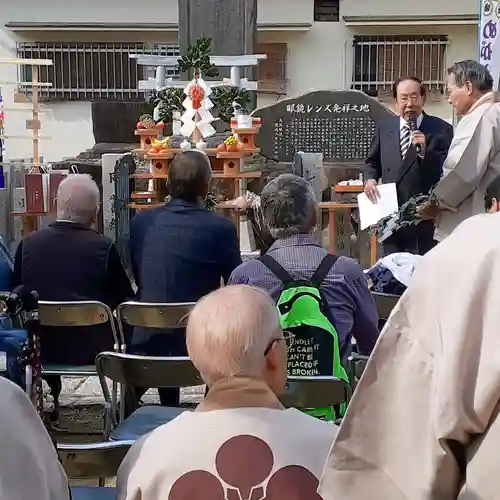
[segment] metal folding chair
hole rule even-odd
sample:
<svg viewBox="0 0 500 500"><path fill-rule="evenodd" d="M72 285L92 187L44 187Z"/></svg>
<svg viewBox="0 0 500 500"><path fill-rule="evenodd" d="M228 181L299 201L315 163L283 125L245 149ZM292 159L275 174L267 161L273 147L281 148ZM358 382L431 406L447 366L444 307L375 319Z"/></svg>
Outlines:
<svg viewBox="0 0 500 500"><path fill-rule="evenodd" d="M124 338L124 325L126 324L132 327L139 327L161 329L168 330L186 328L188 315L196 303L171 303L167 304L159 303L126 302L119 305L116 311L117 320L121 338Z"/></svg>
<svg viewBox="0 0 500 500"><path fill-rule="evenodd" d="M166 407L154 405L146 405L137 409L125 420L117 422L112 400L106 382L106 377L124 386L141 387L153 387L157 388L174 387L185 388L204 384L201 376L188 357L154 357L105 352L98 355L96 359L96 366L100 379L106 401L106 410L110 417L105 419L112 424L112 428L106 429L105 438L117 441L130 440L135 440L177 417L187 409L180 408Z"/></svg>
<svg viewBox="0 0 500 500"><path fill-rule="evenodd" d="M380 293L376 292L372 292L373 297L374 297L377 309L379 315L379 319L380 327L384 327L383 326L389 317L396 304L400 298L400 296L391 294Z"/></svg>
<svg viewBox="0 0 500 500"><path fill-rule="evenodd" d="M111 309L106 305L97 301L57 302L39 301L39 313L40 325L46 327L82 327L100 325L109 323L114 342L114 350L117 352L124 349L124 339L122 335L118 336L114 318ZM95 364L82 366L66 364L43 364L43 375L76 376L98 376ZM117 385L113 383L113 397L116 402L117 396Z"/></svg>
<svg viewBox="0 0 500 500"><path fill-rule="evenodd" d="M281 402L285 407L301 409L332 407L344 403L348 403L352 395L352 390L349 384L343 380L332 376L316 376L312 377L288 377L286 387L284 392L280 397Z"/></svg>
<svg viewBox="0 0 500 500"><path fill-rule="evenodd" d="M355 353L351 353L353 354L348 358L348 364L347 369L351 386L351 387L355 388L361 377L365 369L369 359L369 356L366 356Z"/></svg>
<svg viewBox="0 0 500 500"><path fill-rule="evenodd" d="M172 335L171 331L184 329L186 327L189 314L196 303L151 303L130 301L120 304L116 311L119 331L122 339L125 336L124 331L126 325L133 327L151 328L157 330L157 334L161 334L161 330L166 331L165 335ZM122 390L120 402L120 422L123 422L125 408L123 391ZM122 352L126 352L125 348Z"/></svg>
<svg viewBox="0 0 500 500"><path fill-rule="evenodd" d="M113 442L78 444L64 444L60 443L56 446L63 467L69 479L73 479L86 480L99 478L99 482L103 483L102 478L112 478L116 476L120 465L133 442L123 442ZM116 500L116 488L98 486L100 487L75 487L71 488L72 500Z"/></svg>

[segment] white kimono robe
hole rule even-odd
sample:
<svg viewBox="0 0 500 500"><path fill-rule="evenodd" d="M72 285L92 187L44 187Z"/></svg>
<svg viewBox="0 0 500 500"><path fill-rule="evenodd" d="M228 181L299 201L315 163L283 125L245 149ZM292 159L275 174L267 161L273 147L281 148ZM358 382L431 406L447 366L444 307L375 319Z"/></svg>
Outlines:
<svg viewBox="0 0 500 500"><path fill-rule="evenodd" d="M413 276L408 288L394 309L381 335L348 409L332 448L319 490L324 500L498 500L500 496L500 213L476 215L461 224L452 235L423 257Z"/></svg>
<svg viewBox="0 0 500 500"><path fill-rule="evenodd" d="M206 399L195 412L186 412L171 422L164 425L133 446L120 468L117 483L120 500L321 500L317 494L319 479L337 429L335 425L315 419L295 409L283 409L276 398L263 382L239 379L217 382L211 389Z"/></svg>
<svg viewBox="0 0 500 500"><path fill-rule="evenodd" d="M469 217L485 212L484 196L486 188L491 181L500 174L500 106L496 92L490 92L477 101L456 127L453 140L443 167L443 177L434 190L436 195L449 210L443 210L436 219L435 239L442 242L463 221Z"/></svg>

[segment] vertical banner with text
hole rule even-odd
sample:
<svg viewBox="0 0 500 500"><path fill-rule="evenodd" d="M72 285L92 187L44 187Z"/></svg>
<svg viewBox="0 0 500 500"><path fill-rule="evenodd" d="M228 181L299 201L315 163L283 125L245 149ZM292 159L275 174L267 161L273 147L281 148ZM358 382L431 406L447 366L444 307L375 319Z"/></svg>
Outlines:
<svg viewBox="0 0 500 500"><path fill-rule="evenodd" d="M480 63L489 68L494 80L494 88L499 89L500 65L500 43L497 42L500 37L500 0L481 0L480 5L480 22L479 47Z"/></svg>

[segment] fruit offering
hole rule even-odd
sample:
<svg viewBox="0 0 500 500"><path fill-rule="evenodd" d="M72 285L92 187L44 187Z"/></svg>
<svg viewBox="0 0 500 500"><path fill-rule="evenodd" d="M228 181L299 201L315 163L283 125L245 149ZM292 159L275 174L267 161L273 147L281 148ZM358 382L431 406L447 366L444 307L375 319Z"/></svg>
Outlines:
<svg viewBox="0 0 500 500"><path fill-rule="evenodd" d="M220 152L238 152L240 149L240 144L237 138L233 135L231 135L221 144L217 147L217 151Z"/></svg>
<svg viewBox="0 0 500 500"><path fill-rule="evenodd" d="M230 135L224 142L224 144L227 146L225 147L229 146L238 145L238 142L235 136L234 135Z"/></svg>
<svg viewBox="0 0 500 500"><path fill-rule="evenodd" d="M151 143L151 148L149 151L150 154L166 153L169 152L170 142L170 138L168 137L160 140L158 139L153 139Z"/></svg>
<svg viewBox="0 0 500 500"><path fill-rule="evenodd" d="M151 129L156 127L156 123L155 122L152 118L151 116L146 114L147 115L142 115L139 119L138 123L136 125L136 129Z"/></svg>

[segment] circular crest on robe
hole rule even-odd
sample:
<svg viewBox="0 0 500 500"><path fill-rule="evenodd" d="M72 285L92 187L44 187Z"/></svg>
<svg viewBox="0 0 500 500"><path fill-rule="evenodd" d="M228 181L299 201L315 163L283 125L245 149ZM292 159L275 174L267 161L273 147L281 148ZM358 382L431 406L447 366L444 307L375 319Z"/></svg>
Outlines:
<svg viewBox="0 0 500 500"><path fill-rule="evenodd" d="M493 10L493 5L491 0L486 0L483 4L483 16L488 16L492 14Z"/></svg>
<svg viewBox="0 0 500 500"><path fill-rule="evenodd" d="M500 19L500 3L497 3L495 11L497 18L498 19Z"/></svg>

